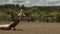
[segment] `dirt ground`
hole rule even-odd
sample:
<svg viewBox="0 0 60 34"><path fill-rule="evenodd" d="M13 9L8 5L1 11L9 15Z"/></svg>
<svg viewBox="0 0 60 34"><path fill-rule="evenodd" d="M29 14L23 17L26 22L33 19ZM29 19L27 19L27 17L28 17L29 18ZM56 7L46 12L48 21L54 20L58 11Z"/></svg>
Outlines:
<svg viewBox="0 0 60 34"><path fill-rule="evenodd" d="M25 23L22 22L20 23L16 26L16 30L15 31L9 30L0 30L0 34L60 34L60 23L39 23L35 22L31 23L32 22L28 23L24 22Z"/></svg>

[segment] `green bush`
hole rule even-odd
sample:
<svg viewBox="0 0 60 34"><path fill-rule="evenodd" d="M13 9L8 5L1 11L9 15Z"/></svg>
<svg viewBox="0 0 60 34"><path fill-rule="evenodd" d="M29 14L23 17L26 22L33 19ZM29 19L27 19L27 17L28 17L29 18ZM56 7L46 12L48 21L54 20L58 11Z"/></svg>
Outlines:
<svg viewBox="0 0 60 34"><path fill-rule="evenodd" d="M60 22L60 14L57 14L57 22Z"/></svg>
<svg viewBox="0 0 60 34"><path fill-rule="evenodd" d="M5 14L1 12L0 13L0 20L4 20L11 19L10 15Z"/></svg>

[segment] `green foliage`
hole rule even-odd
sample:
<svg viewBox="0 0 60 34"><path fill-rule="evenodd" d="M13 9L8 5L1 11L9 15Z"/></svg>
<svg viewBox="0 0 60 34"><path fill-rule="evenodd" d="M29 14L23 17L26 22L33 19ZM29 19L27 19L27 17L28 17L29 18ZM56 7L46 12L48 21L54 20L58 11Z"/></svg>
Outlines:
<svg viewBox="0 0 60 34"><path fill-rule="evenodd" d="M10 16L10 15L5 14L1 12L0 13L0 20L4 20L11 19Z"/></svg>
<svg viewBox="0 0 60 34"><path fill-rule="evenodd" d="M25 11L23 11L27 18L32 18L36 20L37 19L39 19L43 16L49 15L47 16L53 16L53 18L58 18L55 20L59 20L60 22L59 17L60 19L60 10L55 10L57 9L54 10L53 8L49 7L22 7L24 10ZM1 20L6 19L11 19L11 16L9 15L9 11L7 10L12 9L8 6L9 7L4 6L6 7L1 7L0 10L0 20L3 19ZM15 6L13 7L12 7L15 13L16 11L16 14L18 14L20 10L21 7L18 5L17 4L15 8ZM59 14L58 15L58 13L59 13Z"/></svg>

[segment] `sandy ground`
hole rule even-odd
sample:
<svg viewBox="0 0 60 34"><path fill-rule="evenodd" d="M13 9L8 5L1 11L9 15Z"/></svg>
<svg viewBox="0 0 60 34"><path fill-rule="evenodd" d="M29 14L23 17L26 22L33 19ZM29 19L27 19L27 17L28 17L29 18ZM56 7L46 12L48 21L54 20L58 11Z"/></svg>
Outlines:
<svg viewBox="0 0 60 34"><path fill-rule="evenodd" d="M60 34L60 23L35 23L37 22L33 23L22 23L24 22L20 23L16 26L16 30L15 31L9 30L0 30L0 34Z"/></svg>

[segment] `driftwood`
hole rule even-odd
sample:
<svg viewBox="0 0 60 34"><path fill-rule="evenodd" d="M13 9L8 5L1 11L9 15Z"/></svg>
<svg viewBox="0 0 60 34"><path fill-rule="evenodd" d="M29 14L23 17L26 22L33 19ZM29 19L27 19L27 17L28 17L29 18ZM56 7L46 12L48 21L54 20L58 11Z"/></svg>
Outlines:
<svg viewBox="0 0 60 34"><path fill-rule="evenodd" d="M16 28L15 28L18 23L19 23L22 18L22 13L19 13L17 17L16 15L16 18L13 17L15 17L12 11L11 16L13 19L13 21L9 24L0 25L0 29L3 30L12 30L10 29L16 30ZM21 12L22 12L22 11L21 10Z"/></svg>

